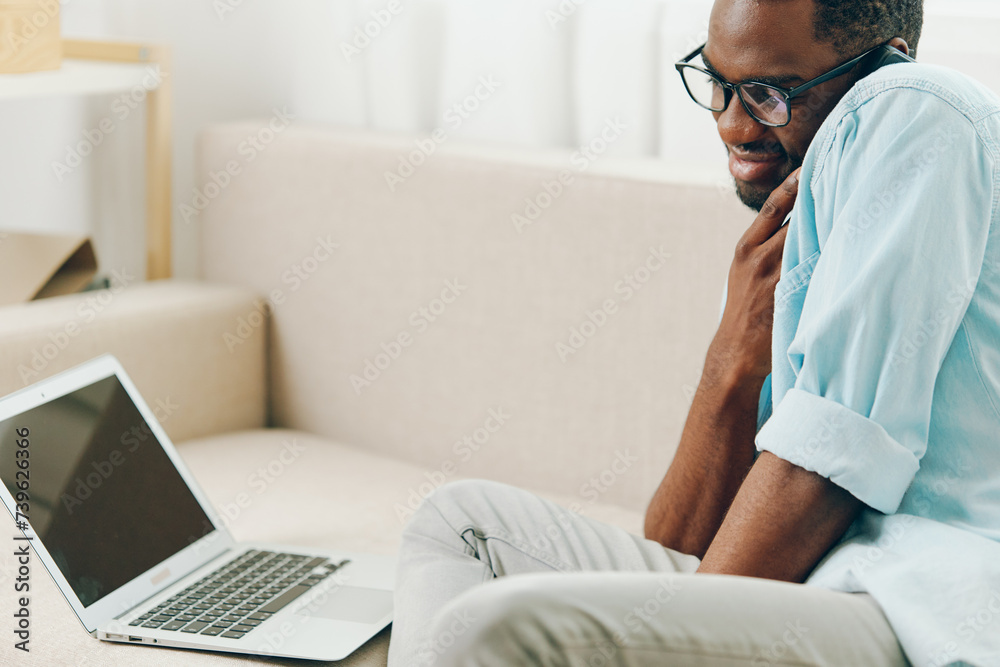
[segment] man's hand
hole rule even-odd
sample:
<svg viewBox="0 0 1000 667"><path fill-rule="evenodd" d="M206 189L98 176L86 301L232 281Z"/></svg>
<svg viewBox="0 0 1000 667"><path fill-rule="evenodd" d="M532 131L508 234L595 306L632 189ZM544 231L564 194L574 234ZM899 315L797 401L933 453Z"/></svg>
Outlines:
<svg viewBox="0 0 1000 667"><path fill-rule="evenodd" d="M758 577L800 583L805 580L818 562L842 536L865 506L848 492L822 476L798 467L764 450L736 496L729 512L698 569L699 573L725 574Z"/></svg>
<svg viewBox="0 0 1000 667"><path fill-rule="evenodd" d="M704 556L754 461L754 446L760 390L771 366L771 342L775 286L779 278L787 228L779 228L793 205L798 191L797 171L774 192L740 242L730 272L725 311L717 333L708 352L702 378L692 404L674 459L650 504L645 518L645 535L667 547L699 557Z"/></svg>
<svg viewBox="0 0 1000 667"><path fill-rule="evenodd" d="M798 193L798 179L800 170L796 170L772 193L755 220L739 241L729 275L725 310L718 331L710 349L706 369L715 375L734 369L739 375L763 382L771 370L771 351L774 305L774 291L780 275L784 244L788 227L779 227L793 207Z"/></svg>

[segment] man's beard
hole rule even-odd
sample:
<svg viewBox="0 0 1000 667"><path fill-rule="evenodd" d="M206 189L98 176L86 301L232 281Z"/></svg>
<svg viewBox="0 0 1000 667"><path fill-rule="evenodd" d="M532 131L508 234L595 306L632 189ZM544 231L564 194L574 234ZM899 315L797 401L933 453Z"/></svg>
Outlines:
<svg viewBox="0 0 1000 667"><path fill-rule="evenodd" d="M763 188L738 181L734 178L737 196L743 204L759 213L773 191L780 186L791 174L803 164L803 158L797 156L787 155L785 161L777 174L773 183Z"/></svg>

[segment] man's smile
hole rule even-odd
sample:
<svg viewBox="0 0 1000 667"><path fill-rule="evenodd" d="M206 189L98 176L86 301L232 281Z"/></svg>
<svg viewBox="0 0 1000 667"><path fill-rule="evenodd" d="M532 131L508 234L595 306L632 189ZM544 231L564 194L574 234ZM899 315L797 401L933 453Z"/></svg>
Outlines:
<svg viewBox="0 0 1000 667"><path fill-rule="evenodd" d="M748 151L739 147L729 148L729 168L731 173L736 180L748 183L754 183L764 181L768 182L773 181L775 174L788 158L784 152Z"/></svg>

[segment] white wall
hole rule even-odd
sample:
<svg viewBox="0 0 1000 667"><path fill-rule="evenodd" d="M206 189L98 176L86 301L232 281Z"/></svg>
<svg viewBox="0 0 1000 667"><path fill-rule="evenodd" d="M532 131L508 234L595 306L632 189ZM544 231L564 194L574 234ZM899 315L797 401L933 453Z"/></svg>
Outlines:
<svg viewBox="0 0 1000 667"><path fill-rule="evenodd" d="M187 224L176 212L195 190L194 143L198 130L211 122L271 115L273 107L289 107L301 120L422 134L444 126L451 141L500 142L508 145L570 148L589 141L608 118L623 117L629 128L608 152L618 157L665 160L695 179L726 182L725 163L710 115L689 103L672 67L673 61L703 41L711 0L575 0L502 0L399 0L401 10L360 55L345 56L343 48L388 0L67 0L63 14L63 35L170 43L174 48L175 188L175 270L179 276L197 275L198 223ZM114 96L5 103L0 110L0 227L94 233L105 268L143 272L142 218L143 114L131 113L80 167L60 181L51 168L87 130L109 115ZM989 0L927 0L928 17L920 60L949 65L970 73L1000 92L1000 2ZM501 85L456 127L445 113L473 92L482 76Z"/></svg>
<svg viewBox="0 0 1000 667"><path fill-rule="evenodd" d="M63 9L63 36L171 43L174 53L174 207L191 198L194 185L194 141L198 129L211 122L270 115L272 107L289 104L294 40L287 9L290 2L250 3L219 20L210 0L71 0ZM134 272L144 272L143 219L143 161L144 113L131 113L80 167L59 182L51 162L64 161L68 150L83 138L81 133L109 117L116 95L83 99L50 99L2 104L0 112L0 204L0 225L8 228L49 231L86 231L95 234L104 270L125 267ZM180 276L196 275L197 226L175 221L175 269Z"/></svg>

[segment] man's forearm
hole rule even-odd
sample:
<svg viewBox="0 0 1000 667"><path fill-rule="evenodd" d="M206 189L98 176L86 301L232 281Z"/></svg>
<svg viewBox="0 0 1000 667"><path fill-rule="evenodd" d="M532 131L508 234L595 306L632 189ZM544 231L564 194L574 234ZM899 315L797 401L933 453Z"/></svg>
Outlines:
<svg viewBox="0 0 1000 667"><path fill-rule="evenodd" d="M748 576L801 583L808 577L818 562L842 536L864 507L863 503L828 479L787 462L765 451L761 455L741 488L698 571L702 573Z"/></svg>
<svg viewBox="0 0 1000 667"><path fill-rule="evenodd" d="M739 365L710 351L704 372L690 410L675 457L648 508L645 521L645 536L665 546L700 558L704 556L753 461L758 405L763 379L749 377L739 369Z"/></svg>

